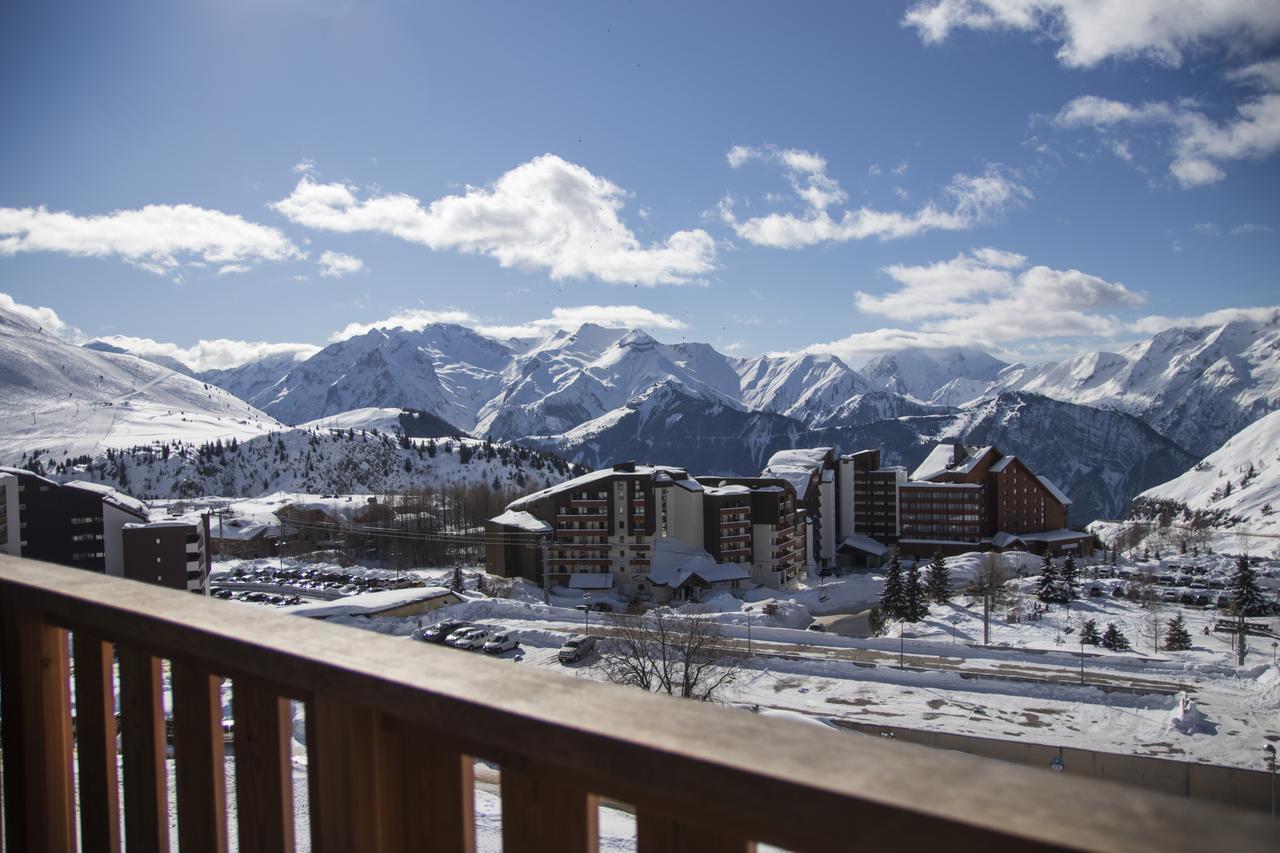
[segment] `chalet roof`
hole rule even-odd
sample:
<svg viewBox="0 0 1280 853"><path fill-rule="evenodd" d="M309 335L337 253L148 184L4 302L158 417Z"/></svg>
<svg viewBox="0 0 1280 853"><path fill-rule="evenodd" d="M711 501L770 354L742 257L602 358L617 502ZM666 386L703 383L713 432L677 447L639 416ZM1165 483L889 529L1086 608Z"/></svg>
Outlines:
<svg viewBox="0 0 1280 853"><path fill-rule="evenodd" d="M1037 479L1053 496L1058 501L1064 505L1069 506L1072 502L1070 498L1065 495L1049 478L1041 475L1035 475Z"/></svg>

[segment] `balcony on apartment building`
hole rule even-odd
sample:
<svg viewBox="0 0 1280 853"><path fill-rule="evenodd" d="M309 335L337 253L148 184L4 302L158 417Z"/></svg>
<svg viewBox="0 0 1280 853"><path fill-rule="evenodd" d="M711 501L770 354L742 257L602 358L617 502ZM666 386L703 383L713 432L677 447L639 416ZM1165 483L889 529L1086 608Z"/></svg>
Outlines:
<svg viewBox="0 0 1280 853"><path fill-rule="evenodd" d="M635 812L639 851L750 851L758 841L793 850L945 849L952 850L1275 850L1275 824L1262 816L1096 780L757 716L743 710L663 697L395 638L87 572L0 555L5 850L68 851L169 850L171 844L162 661L171 665L176 842L182 851L225 851L234 839L243 853L293 850L300 840L316 851L475 850L476 834L474 762L479 758L500 768L502 846L505 851L596 851L600 800L606 798ZM295 839L290 702L304 703L308 821ZM227 678L233 686L234 758L226 757L219 686ZM227 817L226 761L234 772L236 817ZM113 655L119 658L120 719L114 715Z"/></svg>

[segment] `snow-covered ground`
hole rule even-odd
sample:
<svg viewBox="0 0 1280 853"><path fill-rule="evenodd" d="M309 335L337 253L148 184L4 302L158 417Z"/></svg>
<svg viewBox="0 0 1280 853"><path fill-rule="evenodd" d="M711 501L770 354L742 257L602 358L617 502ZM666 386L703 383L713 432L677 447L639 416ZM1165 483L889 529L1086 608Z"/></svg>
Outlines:
<svg viewBox="0 0 1280 853"><path fill-rule="evenodd" d="M1010 581L1008 600L992 612L990 645L983 647L982 603L960 594L948 605L934 605L922 623L889 626L886 637L859 638L804 630L812 618L810 606L842 610L877 598L881 577L873 573L831 579L798 592L757 590L741 600L722 595L681 611L720 622L726 642L745 652L750 633L751 655L744 679L722 698L733 705L800 713L817 719L876 724L1256 768L1261 738L1280 738L1280 669L1274 666L1271 638L1251 637L1244 666L1236 666L1229 634L1207 633L1219 611L1163 602L1152 610L1109 594L1122 578L1090 580L1104 595L1082 598L1038 615L1032 579ZM555 655L566 636L586 630L607 632L608 616L577 610L582 594L556 587L545 604L542 590L518 580L507 598L489 598L478 591L482 572L468 568L462 603L436 612L420 621L456 618L513 632L522 647L500 657L568 677L604 678L593 666L563 667ZM1093 618L1101 632L1112 623L1129 638L1133 650L1120 654L1094 646L1084 646L1084 686L1081 682L1080 625ZM1191 651L1170 652L1154 646L1153 619L1164 637L1166 622L1180 611L1194 640ZM344 616L330 621L407 638L421 619ZM958 584L986 559L975 553L950 560ZM1185 732L1180 693L1192 699L1205 719ZM413 570L424 584L447 585L452 568ZM1280 567L1261 566L1265 582L1280 583ZM1169 572L1168 561L1120 569ZM1219 577L1230 561L1220 557L1207 578ZM1007 557L1035 571L1039 561ZM1262 619L1280 631L1280 618ZM775 616L766 615L763 604L772 602Z"/></svg>

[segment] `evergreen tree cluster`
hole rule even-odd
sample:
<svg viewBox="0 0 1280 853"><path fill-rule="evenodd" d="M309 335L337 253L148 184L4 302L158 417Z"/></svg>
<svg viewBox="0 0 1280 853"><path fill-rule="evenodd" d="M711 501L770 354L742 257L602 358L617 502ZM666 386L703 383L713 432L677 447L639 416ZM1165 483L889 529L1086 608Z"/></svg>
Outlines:
<svg viewBox="0 0 1280 853"><path fill-rule="evenodd" d="M914 564L904 575L898 555L893 554L881 594L879 609L884 622L896 621L917 622L927 616L929 604L926 595L926 587L921 578L919 570Z"/></svg>
<svg viewBox="0 0 1280 853"><path fill-rule="evenodd" d="M1088 619L1083 624L1081 630L1080 640L1083 644L1096 646L1101 644L1103 636L1099 633L1096 620L1092 619Z"/></svg>
<svg viewBox="0 0 1280 853"><path fill-rule="evenodd" d="M1050 556L1047 552L1044 556L1041 572L1037 581L1037 597L1042 601L1048 603L1066 603L1076 597L1076 585L1078 581L1078 570L1072 557L1068 555L1060 568L1054 565Z"/></svg>

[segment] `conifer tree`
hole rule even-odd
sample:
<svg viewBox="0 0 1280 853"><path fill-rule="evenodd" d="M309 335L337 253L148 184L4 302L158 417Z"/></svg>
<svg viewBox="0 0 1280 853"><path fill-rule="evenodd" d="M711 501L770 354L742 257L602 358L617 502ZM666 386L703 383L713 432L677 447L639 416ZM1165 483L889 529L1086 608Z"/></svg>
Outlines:
<svg viewBox="0 0 1280 853"><path fill-rule="evenodd" d="M464 580L461 565L455 567L449 582L449 589L456 592L462 590L464 586Z"/></svg>
<svg viewBox="0 0 1280 853"><path fill-rule="evenodd" d="M901 565L898 557L895 553L891 559L880 598L880 610L885 620L895 620L904 616L904 592Z"/></svg>
<svg viewBox="0 0 1280 853"><path fill-rule="evenodd" d="M945 557L939 549L934 555L928 568L925 581L928 597L933 603L946 604L950 599L951 592L950 585L950 571L946 564Z"/></svg>
<svg viewBox="0 0 1280 853"><path fill-rule="evenodd" d="M1130 649L1130 643L1122 632L1118 629L1114 623L1108 623L1107 628L1102 637L1101 644L1103 647L1113 651L1126 651Z"/></svg>
<svg viewBox="0 0 1280 853"><path fill-rule="evenodd" d="M1167 634L1165 642L1165 649L1172 651L1190 650L1192 646L1192 639L1186 627L1182 614L1180 612L1167 622Z"/></svg>
<svg viewBox="0 0 1280 853"><path fill-rule="evenodd" d="M1235 571L1228 582L1227 587L1232 597L1232 608L1235 613L1245 616L1257 616L1266 614L1266 603L1258 583L1256 573L1250 563L1247 555L1240 555Z"/></svg>
<svg viewBox="0 0 1280 853"><path fill-rule="evenodd" d="M910 622L918 622L928 614L928 603L925 598L925 592L917 565L913 563L912 567L908 570L903 588L904 607L903 618Z"/></svg>
<svg viewBox="0 0 1280 853"><path fill-rule="evenodd" d="M1078 570L1072 555L1067 555L1059 572L1059 583L1061 600L1068 601L1076 597L1076 587L1078 579Z"/></svg>
<svg viewBox="0 0 1280 853"><path fill-rule="evenodd" d="M1037 595L1040 600L1046 602L1060 601L1061 589L1060 576L1049 555L1045 553L1042 566L1037 583Z"/></svg>
<svg viewBox="0 0 1280 853"><path fill-rule="evenodd" d="M1080 640L1083 644L1092 645L1100 645L1102 638L1098 630L1096 620L1092 619L1088 619L1082 624Z"/></svg>

